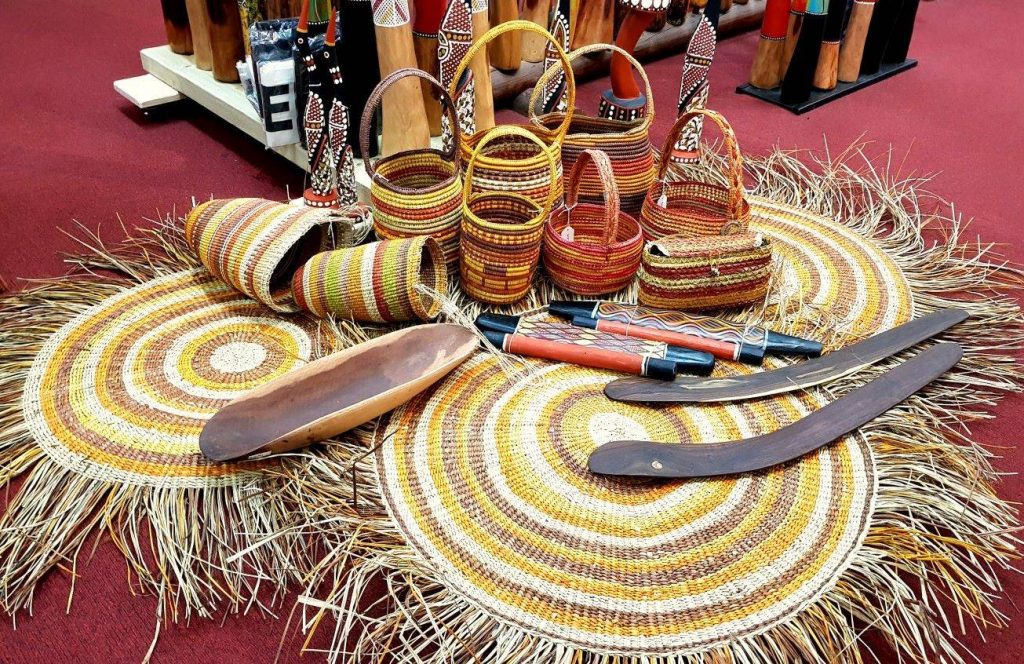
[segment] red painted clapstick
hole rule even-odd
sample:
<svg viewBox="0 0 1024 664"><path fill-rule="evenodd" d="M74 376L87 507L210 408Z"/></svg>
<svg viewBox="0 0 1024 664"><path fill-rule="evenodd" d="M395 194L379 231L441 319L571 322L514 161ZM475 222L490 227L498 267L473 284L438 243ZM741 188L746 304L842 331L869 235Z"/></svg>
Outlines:
<svg viewBox="0 0 1024 664"><path fill-rule="evenodd" d="M493 343L508 352L531 357L544 359L666 380L673 380L676 371L675 362L633 354L552 341L516 334L504 334L487 330L482 333Z"/></svg>
<svg viewBox="0 0 1024 664"><path fill-rule="evenodd" d="M616 321L597 319L596 324L597 330L629 337L663 342L672 345L690 349L708 352L720 359L731 360L737 360L739 352L739 345L708 338L703 338L671 331L626 324Z"/></svg>

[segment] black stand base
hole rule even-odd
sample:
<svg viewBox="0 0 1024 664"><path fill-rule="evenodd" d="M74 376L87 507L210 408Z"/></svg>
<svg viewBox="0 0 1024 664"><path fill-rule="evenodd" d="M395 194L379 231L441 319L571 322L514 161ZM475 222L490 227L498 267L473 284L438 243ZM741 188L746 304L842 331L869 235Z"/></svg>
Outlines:
<svg viewBox="0 0 1024 664"><path fill-rule="evenodd" d="M812 90L809 98L802 102L794 104L787 104L780 101L780 89L764 90L745 84L738 87L737 92L755 97L789 110L794 113L799 115L835 100L860 89L874 84L917 66L917 60L909 59L901 63L893 64L883 64L879 71L874 74L861 76L855 83L839 83L835 89L828 91Z"/></svg>

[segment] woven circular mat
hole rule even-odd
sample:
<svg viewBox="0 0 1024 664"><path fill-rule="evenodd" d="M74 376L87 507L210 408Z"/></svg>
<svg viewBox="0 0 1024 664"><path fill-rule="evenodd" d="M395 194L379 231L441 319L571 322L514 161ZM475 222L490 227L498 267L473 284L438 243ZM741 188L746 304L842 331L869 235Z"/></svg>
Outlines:
<svg viewBox="0 0 1024 664"><path fill-rule="evenodd" d="M720 406L651 407L613 402L603 396L603 386L617 375L570 365L530 362L530 371L509 376L490 355L477 355L432 391L421 395L394 413L376 457L387 507L406 540L421 553L442 582L501 621L561 643L598 652L652 655L702 650L768 629L792 616L833 586L861 543L872 512L876 481L871 450L859 436L850 436L795 463L767 471L724 479L657 482L599 477L586 471L588 453L606 441L628 438L675 442L715 442L756 436L795 422L824 403L817 393L794 394ZM857 333L866 334L904 322L912 313L910 290L897 265L862 237L833 223L795 210L753 201L756 227L779 239L778 254L784 272L776 287L793 290L809 306L835 307L831 313ZM721 375L747 373L754 369L723 362Z"/></svg>
<svg viewBox="0 0 1024 664"><path fill-rule="evenodd" d="M236 483L240 473L260 468L260 462L210 463L199 452L198 441L203 424L217 409L246 391L307 362L313 355L315 324L303 316L281 317L209 275L204 269L197 269L162 277L117 294L81 313L55 333L36 357L25 386L23 410L33 436L48 455L62 465L92 478L161 487L207 487Z"/></svg>

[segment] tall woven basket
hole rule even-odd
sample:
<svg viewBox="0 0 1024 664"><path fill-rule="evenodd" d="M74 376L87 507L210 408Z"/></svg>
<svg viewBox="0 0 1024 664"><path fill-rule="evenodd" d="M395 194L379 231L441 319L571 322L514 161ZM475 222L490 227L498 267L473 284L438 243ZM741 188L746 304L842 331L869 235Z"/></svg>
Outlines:
<svg viewBox="0 0 1024 664"><path fill-rule="evenodd" d="M567 55L571 62L582 56L588 56L609 50L619 53L631 63L642 79L645 87L647 109L645 116L628 121L586 116L577 112L571 115L571 122L562 144L562 168L569 172L584 150L595 149L605 152L610 159L620 198L621 210L634 217L639 215L645 197L656 176L657 168L654 149L650 140L650 129L655 117L652 88L645 70L635 58L619 46L608 44L595 44L578 48ZM588 169L580 181L579 200L589 203L602 203L605 193L600 179L594 170ZM559 74L560 67L553 67L546 71L534 89L530 102L530 113L534 111L547 83ZM549 113L533 120L543 126L552 130L562 124L566 113Z"/></svg>
<svg viewBox="0 0 1024 664"><path fill-rule="evenodd" d="M475 299L488 304L510 304L523 298L529 290L539 261L544 226L555 200L555 190L550 187L543 203L538 203L531 197L510 191L495 191L473 192L473 183L478 159L491 141L502 141L514 136L534 145L537 153L546 156L550 176L554 177L558 166L555 158L540 139L525 129L517 126L498 126L490 130L479 142L467 163L464 180L465 201L463 206L462 239L460 250L460 277L463 291Z"/></svg>
<svg viewBox="0 0 1024 664"><path fill-rule="evenodd" d="M647 239L652 240L671 235L724 235L746 231L750 220L750 208L745 196L743 181L743 161L734 132L723 116L714 110L694 109L681 115L670 130L663 148L657 180L650 188L643 204L640 221ZM727 159L727 185L686 179L668 180L670 158L674 146L684 128L695 117L710 118L722 131Z"/></svg>
<svg viewBox="0 0 1024 664"><path fill-rule="evenodd" d="M617 185L609 156L599 150L583 150L576 161L567 181L565 204L553 212L545 227L543 250L543 259L545 270L552 281L568 291L582 295L598 295L618 291L631 283L639 267L644 244L643 236L637 220L620 209ZM605 200L601 204L577 203L580 180L589 171L594 171L605 192Z"/></svg>
<svg viewBox="0 0 1024 664"><path fill-rule="evenodd" d="M561 149L563 140L572 120L572 110L565 115L561 124L553 128L531 124L521 125L522 129L537 139L543 147L542 153L537 153L534 143L519 132L491 139L485 152L477 150L488 130L482 130L462 138L461 156L465 165L472 154L476 154L476 176L473 183L473 192L494 191L511 191L528 197L541 204L549 198L550 189L554 189L554 200L560 200L562 195L561 168ZM512 31L523 31L539 35L548 41L559 60L566 79L566 96L569 109L573 108L575 101L575 82L571 65L563 48L550 34L530 21L514 20L502 24L490 30L480 39L476 40L461 62L453 77L448 94L455 98L457 84L472 61L494 39ZM555 161L557 169L553 176L548 168L549 158Z"/></svg>
<svg viewBox="0 0 1024 664"><path fill-rule="evenodd" d="M396 82L410 76L422 78L437 90L443 110L453 124L457 123L456 110L444 87L432 76L418 69L406 68L395 71L378 84L367 101L361 121L360 142L366 171L371 177L370 193L375 233L382 239L394 239L428 235L436 239L443 249L446 263L453 267L458 260L459 236L462 213L462 185L459 161L459 134L455 132L452 146L447 150L423 149L400 152L371 162L369 148L372 119L386 90Z"/></svg>

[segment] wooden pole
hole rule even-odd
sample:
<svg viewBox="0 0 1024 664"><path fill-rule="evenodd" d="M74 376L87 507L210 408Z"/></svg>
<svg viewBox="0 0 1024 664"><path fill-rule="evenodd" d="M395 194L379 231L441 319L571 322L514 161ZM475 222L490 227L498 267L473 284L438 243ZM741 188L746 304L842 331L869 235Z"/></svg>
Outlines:
<svg viewBox="0 0 1024 664"><path fill-rule="evenodd" d="M386 156L401 151L428 148L430 140L429 126L426 119L423 96L419 82L411 78L400 80L388 90L382 102L382 155ZM379 0L374 5L373 18L381 79L401 68L417 67L411 26L409 20L409 9L406 0Z"/></svg>

